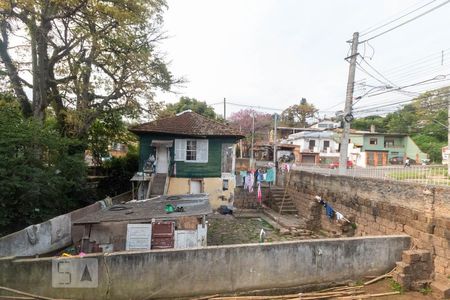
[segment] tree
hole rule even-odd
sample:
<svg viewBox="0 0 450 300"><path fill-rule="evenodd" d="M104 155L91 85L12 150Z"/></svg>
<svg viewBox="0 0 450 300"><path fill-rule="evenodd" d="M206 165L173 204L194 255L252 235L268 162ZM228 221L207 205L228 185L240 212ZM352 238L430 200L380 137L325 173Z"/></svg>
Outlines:
<svg viewBox="0 0 450 300"><path fill-rule="evenodd" d="M239 149L239 151L248 152L250 148L251 139L253 128L253 117L254 119L254 142L263 141L269 142L270 130L271 132L273 121L273 115L266 113L257 112L251 109L244 109L239 111L232 114L229 119L231 125L242 132L241 133L247 137L243 141L243 149Z"/></svg>
<svg viewBox="0 0 450 300"><path fill-rule="evenodd" d="M56 215L78 208L86 198L85 188L86 170L83 157L76 148L78 147L78 142L71 139L61 137L58 132L41 124L32 118L24 118L19 108L1 98L0 106L0 234L11 232L34 223L41 222Z"/></svg>
<svg viewBox="0 0 450 300"><path fill-rule="evenodd" d="M282 112L281 117L281 121L284 125L288 126L307 127L308 124L307 119L313 117L318 110L311 104L306 102L308 101L304 98L301 98L300 104L292 105Z"/></svg>
<svg viewBox="0 0 450 300"><path fill-rule="evenodd" d="M97 118L90 128L87 141L87 145L92 154L93 160L96 165L101 165L102 161L101 158L107 156L108 154L109 147L116 143L128 144L136 141L136 136L130 132L129 133L127 125L123 120L119 110L105 113Z"/></svg>
<svg viewBox="0 0 450 300"><path fill-rule="evenodd" d="M251 109L244 109L239 111L232 114L229 119L230 123L236 128L240 130L244 135L249 136L251 135L253 127L253 115L255 120L254 123L255 135L259 138L268 136L268 132L271 130L273 121L271 114L265 113L257 112Z"/></svg>
<svg viewBox="0 0 450 300"><path fill-rule="evenodd" d="M420 149L429 155L431 160L435 162L441 161L441 148L447 144L448 131L446 127L448 122L447 96L450 91L450 87L443 88L426 92L415 98L411 103L404 106L400 109L383 117L377 116L355 119L352 123L352 129L368 130L373 123L376 127L378 132L397 133L410 135Z"/></svg>
<svg viewBox="0 0 450 300"><path fill-rule="evenodd" d="M117 109L134 113L142 109L151 111L153 106L152 96L155 88L166 90L176 81L168 70L164 61L155 48L156 43L163 37L160 31L162 20L161 13L165 6L164 0L127 0L119 1L97 0L69 0L65 1L47 0L25 1L13 0L0 2L0 57L11 88L15 94L25 117L33 116L42 123L49 108L53 109L62 133L77 137L85 137L94 121L106 111ZM27 81L27 74L31 74L31 81ZM11 36L19 36L19 39L12 40Z"/></svg>
<svg viewBox="0 0 450 300"><path fill-rule="evenodd" d="M375 126L375 130L378 132L386 132L386 123L385 118L384 118L380 116L367 116L369 117L361 118L354 119L351 125L352 129L365 131L369 131L370 130L372 125Z"/></svg>
<svg viewBox="0 0 450 300"><path fill-rule="evenodd" d="M158 114L158 118L162 118L176 115L176 114L187 110L191 110L201 115L211 119L219 119L221 118L217 115L212 107L207 105L206 102L199 101L194 98L184 97L183 95L178 102L171 104L167 104Z"/></svg>

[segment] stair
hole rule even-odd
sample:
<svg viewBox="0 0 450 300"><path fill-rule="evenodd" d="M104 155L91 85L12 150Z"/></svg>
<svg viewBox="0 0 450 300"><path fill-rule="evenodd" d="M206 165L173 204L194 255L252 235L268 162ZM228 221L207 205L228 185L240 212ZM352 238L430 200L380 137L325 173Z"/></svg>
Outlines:
<svg viewBox="0 0 450 300"><path fill-rule="evenodd" d="M167 174L163 173L156 173L154 177L152 182L151 187L150 193L151 197L159 196L164 194L164 190L167 176Z"/></svg>
<svg viewBox="0 0 450 300"><path fill-rule="evenodd" d="M446 279L447 280L442 279L438 279L438 280L432 282L431 285L433 296L437 299L450 299L450 280Z"/></svg>
<svg viewBox="0 0 450 300"><path fill-rule="evenodd" d="M271 187L270 192L270 198L271 208L277 212L278 212L282 214L289 214L291 215L298 214L298 211L289 194L287 192L285 196L284 190L283 188L273 187ZM282 208L280 212L280 208L282 204ZM283 201L283 197L285 197L284 202Z"/></svg>

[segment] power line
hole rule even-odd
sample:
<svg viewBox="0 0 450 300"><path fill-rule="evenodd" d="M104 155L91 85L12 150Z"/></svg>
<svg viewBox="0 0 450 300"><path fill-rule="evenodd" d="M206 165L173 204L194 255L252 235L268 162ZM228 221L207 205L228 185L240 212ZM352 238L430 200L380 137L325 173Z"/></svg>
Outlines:
<svg viewBox="0 0 450 300"><path fill-rule="evenodd" d="M369 112L374 110L375 109L383 108L393 106L405 104L417 101L419 102L424 101L429 99L429 97L418 97L413 99L405 100L376 106L368 107L367 107L363 109L354 109L355 114L356 113L361 112ZM450 94L448 91L444 91L446 92L439 93L432 95L429 96L434 97L440 96L441 97L445 96L449 96ZM447 103L446 99L439 100L443 103ZM436 103L432 105L441 105L441 103Z"/></svg>
<svg viewBox="0 0 450 300"><path fill-rule="evenodd" d="M364 43L381 36L394 30L411 22L434 11L435 10L449 3L450 1L450 0L448 0L444 2L420 14L395 26L380 33L368 38L363 41L359 42L361 43Z"/></svg>
<svg viewBox="0 0 450 300"><path fill-rule="evenodd" d="M271 107L257 106L248 105L235 103L227 101L227 105L231 105L241 107L251 108L256 109L263 110L282 111L280 112L284 111L284 109L274 108ZM221 102L214 103L212 104L208 104L211 106L220 105L218 104L223 105L223 101Z"/></svg>
<svg viewBox="0 0 450 300"><path fill-rule="evenodd" d="M360 35L363 36L382 28L395 22L425 7L437 1L438 0L433 0L429 2L407 13L397 18L377 27L370 30Z"/></svg>

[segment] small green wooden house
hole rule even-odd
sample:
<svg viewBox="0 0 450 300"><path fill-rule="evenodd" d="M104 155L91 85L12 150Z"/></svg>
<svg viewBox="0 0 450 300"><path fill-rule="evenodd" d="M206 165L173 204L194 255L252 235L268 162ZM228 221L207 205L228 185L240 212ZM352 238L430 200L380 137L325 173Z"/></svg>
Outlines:
<svg viewBox="0 0 450 300"><path fill-rule="evenodd" d="M133 127L129 130L139 136L139 170L132 180L139 183L138 199L148 198L153 195L166 194L170 195L192 193L209 193L211 205L215 208L232 201L235 184L234 168L235 164L235 144L243 136L228 125L209 119L191 111L185 111L175 116L161 119Z"/></svg>

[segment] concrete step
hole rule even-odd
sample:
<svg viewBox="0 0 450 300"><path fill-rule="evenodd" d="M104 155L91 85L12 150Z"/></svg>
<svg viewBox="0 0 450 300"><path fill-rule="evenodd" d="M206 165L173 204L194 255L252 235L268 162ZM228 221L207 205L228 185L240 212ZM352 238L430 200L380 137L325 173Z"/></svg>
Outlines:
<svg viewBox="0 0 450 300"><path fill-rule="evenodd" d="M447 280L439 279L437 280L432 282L431 285L433 296L438 299L450 299L450 280Z"/></svg>
<svg viewBox="0 0 450 300"><path fill-rule="evenodd" d="M287 215L285 214L290 215L294 215L298 214L298 211L296 210L282 210L281 213L283 215Z"/></svg>
<svg viewBox="0 0 450 300"><path fill-rule="evenodd" d="M284 209L296 209L296 206L292 204L285 204L287 203L283 204L283 206L281 206L281 203L280 205L276 205L277 207L281 207Z"/></svg>
<svg viewBox="0 0 450 300"><path fill-rule="evenodd" d="M282 203L283 201L283 199L273 199L271 200L275 203ZM285 198L284 201L284 203L293 203L292 199L288 198Z"/></svg>

